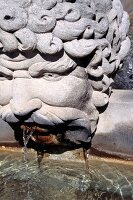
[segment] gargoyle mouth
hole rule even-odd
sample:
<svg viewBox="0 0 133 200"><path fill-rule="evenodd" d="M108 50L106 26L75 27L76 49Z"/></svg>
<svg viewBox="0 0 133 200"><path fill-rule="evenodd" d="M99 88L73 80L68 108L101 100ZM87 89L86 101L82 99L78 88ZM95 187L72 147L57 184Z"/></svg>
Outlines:
<svg viewBox="0 0 133 200"><path fill-rule="evenodd" d="M28 138L34 142L41 145L50 146L48 145L59 146L74 147L82 146L86 145L91 142L91 138L92 139L90 131L84 127L80 126L79 127L76 125L72 124L72 126L68 126L70 125L66 123L55 126L44 126L44 127L38 124L33 123L29 124L24 124L20 126L21 130L23 130L23 141Z"/></svg>
<svg viewBox="0 0 133 200"><path fill-rule="evenodd" d="M35 142L39 144L50 145L61 145L61 141L59 141L59 139L58 135L54 134L48 129L36 126L36 125L31 126L25 125L21 125L21 127L20 127L26 135L28 138L28 135L30 135L30 139Z"/></svg>

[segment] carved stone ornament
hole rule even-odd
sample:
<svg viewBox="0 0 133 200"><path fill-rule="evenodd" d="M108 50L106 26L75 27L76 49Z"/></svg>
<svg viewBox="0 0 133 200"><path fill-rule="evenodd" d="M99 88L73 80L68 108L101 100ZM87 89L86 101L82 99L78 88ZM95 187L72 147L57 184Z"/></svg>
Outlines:
<svg viewBox="0 0 133 200"><path fill-rule="evenodd" d="M52 134L56 136L56 142L64 142L79 145L88 145L91 141L92 137L96 131L99 115L99 110L104 108L108 104L111 93L111 87L112 79L119 68L121 68L123 61L129 50L130 46L130 41L127 35L129 27L129 21L128 14L123 9L120 0L39 0L0 0L0 117L4 120L15 127L24 125L30 128L35 127L43 131L49 138Z"/></svg>

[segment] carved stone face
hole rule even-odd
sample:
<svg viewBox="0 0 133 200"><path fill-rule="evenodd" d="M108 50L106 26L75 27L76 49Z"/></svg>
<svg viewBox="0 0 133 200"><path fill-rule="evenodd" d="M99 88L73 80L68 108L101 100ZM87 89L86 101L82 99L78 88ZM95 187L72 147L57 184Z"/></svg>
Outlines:
<svg viewBox="0 0 133 200"><path fill-rule="evenodd" d="M0 112L1 118L9 123L31 124L51 130L60 129L56 127L62 127L63 132L61 137L65 140L78 144L89 143L96 129L96 125L98 120L98 108L105 106L108 102L111 90L110 85L112 81L111 77L120 66L130 47L130 42L127 36L129 26L128 15L124 12L120 2L115 0L103 0L99 2L98 0L80 0L74 1L38 0L29 1L11 0L4 0L0 2L0 81L0 103L1 107Z"/></svg>

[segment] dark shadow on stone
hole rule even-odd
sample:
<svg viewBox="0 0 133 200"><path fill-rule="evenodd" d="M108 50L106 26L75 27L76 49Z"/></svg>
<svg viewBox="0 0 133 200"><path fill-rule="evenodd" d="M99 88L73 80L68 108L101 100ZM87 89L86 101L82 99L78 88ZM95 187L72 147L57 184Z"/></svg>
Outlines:
<svg viewBox="0 0 133 200"><path fill-rule="evenodd" d="M131 41L131 45L130 50L127 57L124 60L124 62L122 68L117 71L114 75L114 83L112 85L114 90L115 89L133 89L133 14L131 15L130 16L130 22L129 37ZM127 1L127 0L123 0L124 4L126 4L128 7L128 9L131 9L133 10L133 8L130 4L131 4L131 0L128 1L129 2L130 8L129 7Z"/></svg>

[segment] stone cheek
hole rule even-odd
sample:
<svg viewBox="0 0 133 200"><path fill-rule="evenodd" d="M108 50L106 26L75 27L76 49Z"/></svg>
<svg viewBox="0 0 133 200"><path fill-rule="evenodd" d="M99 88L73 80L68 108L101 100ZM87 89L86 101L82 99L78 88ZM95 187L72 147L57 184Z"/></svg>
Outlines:
<svg viewBox="0 0 133 200"><path fill-rule="evenodd" d="M35 0L31 1L9 0L1 0L0 5L0 89L1 93L0 100L0 112L1 118L9 123L20 123L24 124L28 123L37 124L37 126L52 127L56 130L57 126L63 126L63 138L68 141L78 144L89 143L96 129L98 118L98 108L101 108L108 104L111 91L112 76L122 65L124 59L130 47L130 41L127 35L129 27L129 23L128 14L123 9L119 0L100 0L102 1L94 0L85 1L79 0L74 1L52 0L47 1Z"/></svg>

